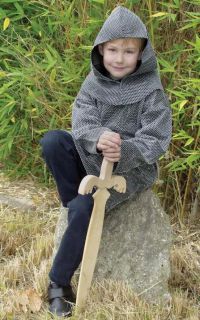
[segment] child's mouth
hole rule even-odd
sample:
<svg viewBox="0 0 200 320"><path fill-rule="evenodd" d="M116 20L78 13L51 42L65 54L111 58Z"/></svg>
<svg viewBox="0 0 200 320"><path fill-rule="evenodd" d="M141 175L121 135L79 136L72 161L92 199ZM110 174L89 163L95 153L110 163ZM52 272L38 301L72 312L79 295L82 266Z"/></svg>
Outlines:
<svg viewBox="0 0 200 320"><path fill-rule="evenodd" d="M114 69L120 71L124 70L124 67L115 67L113 66Z"/></svg>

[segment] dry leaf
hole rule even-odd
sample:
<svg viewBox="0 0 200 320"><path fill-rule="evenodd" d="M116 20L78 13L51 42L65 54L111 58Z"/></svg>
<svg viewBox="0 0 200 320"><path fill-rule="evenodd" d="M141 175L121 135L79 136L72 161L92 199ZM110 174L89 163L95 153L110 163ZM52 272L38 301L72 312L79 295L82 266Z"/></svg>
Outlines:
<svg viewBox="0 0 200 320"><path fill-rule="evenodd" d="M29 310L34 313L39 311L40 310L42 305L42 301L40 297L37 292L33 289L31 288L19 293L19 294L16 298L17 309L20 309L25 313Z"/></svg>
<svg viewBox="0 0 200 320"><path fill-rule="evenodd" d="M159 17L168 15L168 12L158 12L156 13L151 15L151 17Z"/></svg>
<svg viewBox="0 0 200 320"><path fill-rule="evenodd" d="M27 291L26 289L26 294L27 294L29 302L29 306L30 310L34 313L39 311L40 310L42 305L42 301L40 297L37 292L33 289L28 289Z"/></svg>
<svg viewBox="0 0 200 320"><path fill-rule="evenodd" d="M10 24L10 19L7 17L6 17L3 24L3 30L5 31L7 29Z"/></svg>
<svg viewBox="0 0 200 320"><path fill-rule="evenodd" d="M20 306L20 310L21 308L23 312L26 313L28 309L27 308L28 303L29 305L29 300L27 295L25 291L23 292L21 292L16 298L16 302L18 306L19 308Z"/></svg>

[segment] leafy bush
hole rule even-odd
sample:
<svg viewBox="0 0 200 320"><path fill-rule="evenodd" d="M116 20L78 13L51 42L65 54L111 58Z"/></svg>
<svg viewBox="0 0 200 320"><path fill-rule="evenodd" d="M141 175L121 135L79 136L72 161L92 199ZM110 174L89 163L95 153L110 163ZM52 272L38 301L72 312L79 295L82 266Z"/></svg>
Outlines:
<svg viewBox="0 0 200 320"><path fill-rule="evenodd" d="M116 0L75 0L71 1L51 0L32 0L28 1L16 0L2 0L0 11L0 38L1 42L0 53L0 160L4 169L16 176L26 175L30 173L41 178L44 165L40 157L39 140L44 133L50 129L61 128L70 129L71 108L73 101L90 66L90 49L96 34L105 18L116 5ZM189 210L195 198L199 180L198 176L199 154L199 106L200 39L197 33L197 29L200 23L199 0L187 1L173 0L169 2L127 0L117 2L136 12L146 24L159 59L159 66L163 83L169 95L173 111L174 129L173 140L169 151L161 161L161 178L164 184L158 188L166 210L179 213L180 218Z"/></svg>

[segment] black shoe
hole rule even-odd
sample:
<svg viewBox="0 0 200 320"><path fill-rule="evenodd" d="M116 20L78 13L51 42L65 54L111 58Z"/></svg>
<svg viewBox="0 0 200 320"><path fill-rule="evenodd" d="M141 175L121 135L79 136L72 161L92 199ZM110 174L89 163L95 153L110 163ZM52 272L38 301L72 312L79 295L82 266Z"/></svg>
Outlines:
<svg viewBox="0 0 200 320"><path fill-rule="evenodd" d="M52 313L57 315L58 316L70 317L72 314L72 308L76 300L75 296L70 285L68 286L60 286L55 283L50 283L48 289L49 310Z"/></svg>

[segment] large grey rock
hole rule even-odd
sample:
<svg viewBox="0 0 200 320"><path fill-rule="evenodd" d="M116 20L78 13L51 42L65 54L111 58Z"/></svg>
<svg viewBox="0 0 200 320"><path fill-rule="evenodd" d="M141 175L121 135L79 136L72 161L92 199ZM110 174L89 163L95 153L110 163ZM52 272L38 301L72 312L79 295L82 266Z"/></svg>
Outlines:
<svg viewBox="0 0 200 320"><path fill-rule="evenodd" d="M170 262L169 258L171 241L171 229L168 217L161 207L158 197L149 189L141 194L135 201L129 201L112 210L105 216L104 226L99 254L94 276L98 279L111 279L124 281L132 288L134 292L150 302L165 302L170 299L170 295L168 291L168 280L170 273Z"/></svg>
<svg viewBox="0 0 200 320"><path fill-rule="evenodd" d="M22 211L34 211L36 208L32 200L25 198L17 198L6 194L2 194L1 192L0 197L0 205L5 205L11 207L15 209L18 209Z"/></svg>
<svg viewBox="0 0 200 320"><path fill-rule="evenodd" d="M68 225L68 208L61 206L58 218L57 224L55 229L54 238L54 246L52 258L53 260L55 256L59 247L62 237Z"/></svg>
<svg viewBox="0 0 200 320"><path fill-rule="evenodd" d="M170 298L167 284L170 273L170 266L169 257L171 241L171 229L168 217L161 207L158 197L149 189L141 194L136 200L129 200L106 214L100 248L96 267L94 277L99 281L106 279L111 279L124 282L132 288L134 292L149 302L167 302ZM63 234L67 226L66 224L68 211L68 208L62 208L56 229L55 238L55 249L57 249Z"/></svg>

